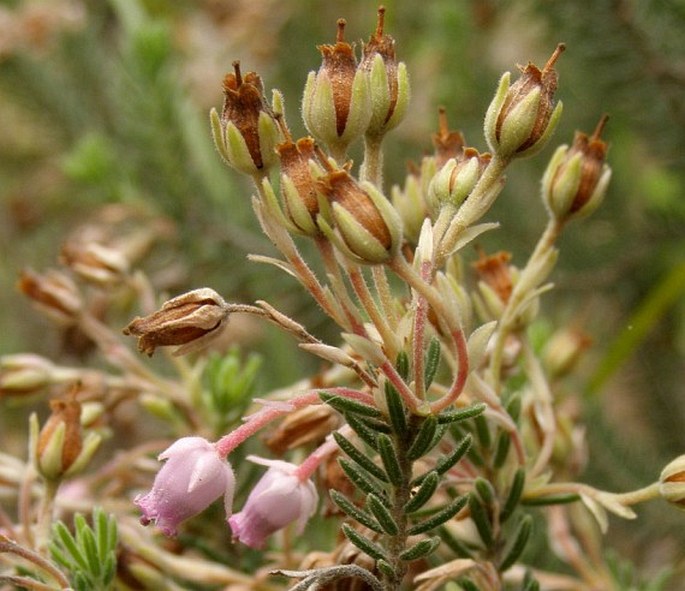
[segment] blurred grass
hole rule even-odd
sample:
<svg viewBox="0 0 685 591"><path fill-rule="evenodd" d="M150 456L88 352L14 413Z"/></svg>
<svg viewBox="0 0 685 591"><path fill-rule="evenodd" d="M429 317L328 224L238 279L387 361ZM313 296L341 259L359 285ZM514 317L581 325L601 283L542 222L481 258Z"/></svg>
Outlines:
<svg viewBox="0 0 685 591"><path fill-rule="evenodd" d="M11 19L12 33L0 46L0 335L0 354L32 350L55 357L63 354L57 337L12 288L20 268L53 266L65 233L108 203L136 204L173 221L177 230L173 251L155 264L181 263L184 272L168 290L210 285L236 301L266 298L322 333L318 311L293 294L294 282L271 269L244 263L247 252L271 253L250 212L248 185L222 165L212 146L207 123L208 107L221 105L221 76L234 58L263 75L267 88L280 87L285 94L290 124L297 133L305 131L297 116L305 74L320 62L314 45L333 41L336 18L346 17L348 39L366 38L375 26L375 4L360 0L321 1L211 0L174 2L130 0L83 2L0 1L0 10ZM530 60L542 63L559 40L569 46L559 65L563 120L552 144L571 141L574 129L591 130L604 111L611 117L607 133L614 176L605 204L591 219L571 224L562 238L560 265L553 278L560 289L547 300L545 312L555 324L580 324L595 340L575 386L596 398L588 411L592 458L601 467L589 476L608 488L638 486L656 475L657 467L685 448L685 302L683 297L685 237L685 135L685 11L682 2L630 2L626 0L533 1L525 0L434 0L420 4L388 0L386 28L397 40L399 57L408 64L413 86L411 113L387 146L388 182L401 183L407 161L428 152L438 104L446 106L451 125L464 130L468 141L483 150L481 121L501 71ZM520 265L541 230L545 214L538 197L539 180L552 146L540 156L513 167L505 191L489 217L502 221L502 230L486 240L485 249L508 248ZM298 377L308 362L292 346L269 333L262 349L279 362L267 365L269 384L283 384ZM659 519L648 535L659 535Z"/></svg>

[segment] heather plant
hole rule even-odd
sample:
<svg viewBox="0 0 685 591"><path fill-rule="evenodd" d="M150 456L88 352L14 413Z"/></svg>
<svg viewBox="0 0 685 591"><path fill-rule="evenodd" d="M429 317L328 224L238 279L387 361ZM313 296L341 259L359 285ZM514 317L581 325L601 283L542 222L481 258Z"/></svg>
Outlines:
<svg viewBox="0 0 685 591"><path fill-rule="evenodd" d="M206 285L168 298L137 265L140 227L83 231L67 244L58 269L23 272L18 285L43 314L96 347L103 365L70 368L34 354L6 355L0 361L2 396L19 398L51 390L50 417L31 416L28 460L2 453L0 479L17 511L0 511L0 582L8 588L47 589L327 589L576 590L661 589L669 573L643 578L602 547L610 518L635 519L634 505L656 498L685 507L685 456L666 464L656 480L635 491L604 491L581 480L588 456L577 399L561 386L589 343L584 335L563 326L541 344L534 336L560 251L556 243L567 226L581 233L583 220L601 205L611 176L604 135L608 116L599 114L596 128L555 149L539 186L548 221L526 261L517 268L509 251L486 253L488 233L508 231L506 225L484 219L505 186L505 172L549 143L561 115L557 67L566 46L558 44L542 68L528 62L515 78L505 72L484 117L483 132L489 152L480 152L449 124L445 108L438 111L432 153L411 164L403 186L385 186L384 146L411 109L410 73L398 57L380 7L376 27L360 50L346 40L346 21L338 20L334 43L321 45L322 66L306 78L300 112L309 135L295 139L287 120L297 111L277 89L268 96L261 77L236 62L223 81L223 108L210 111L210 128L220 159L253 182L252 208L275 253L251 255L248 264L274 266L335 325L336 338L323 341L301 322L264 300L242 304ZM321 363L319 370L270 392L260 389L259 371L268 362L221 343L242 315L275 326ZM118 407L131 400L164 430L144 432L132 444L112 428ZM140 313L123 328L106 322L107 312L123 299L133 302ZM159 349L166 354L164 366L149 360Z"/></svg>

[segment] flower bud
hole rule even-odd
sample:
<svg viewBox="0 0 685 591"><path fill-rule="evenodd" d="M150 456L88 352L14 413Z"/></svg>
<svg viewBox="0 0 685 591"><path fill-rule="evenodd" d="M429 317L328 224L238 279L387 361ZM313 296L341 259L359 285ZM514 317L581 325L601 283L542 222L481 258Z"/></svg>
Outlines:
<svg viewBox="0 0 685 591"><path fill-rule="evenodd" d="M398 214L386 198L369 182L359 183L344 170L333 170L318 180L317 187L328 201L330 208L328 215L319 217L319 225L323 231L342 252L357 262L371 264L379 264L387 261L395 255L401 243L401 221ZM333 231L327 217L336 227Z"/></svg>
<svg viewBox="0 0 685 591"><path fill-rule="evenodd" d="M685 510L685 455L682 455L677 458L666 465L662 471L659 480L659 493L665 500L675 505L680 509Z"/></svg>
<svg viewBox="0 0 685 591"><path fill-rule="evenodd" d="M395 39L383 32L385 8L381 6L378 10L378 19L376 31L371 36L368 43L363 46L363 55L359 68L367 73L369 77L372 116L366 134L372 137L382 137L385 133L399 124L405 115L410 96L410 89L406 66L403 62L397 63L395 51Z"/></svg>
<svg viewBox="0 0 685 591"><path fill-rule="evenodd" d="M316 163L314 139L307 137L294 142L288 137L285 142L278 145L276 149L281 162L281 194L285 216L291 222L296 232L309 236L316 236L321 234L316 222L319 211L318 196L314 171L323 176L323 171Z"/></svg>
<svg viewBox="0 0 685 591"><path fill-rule="evenodd" d="M52 413L38 435L36 441L35 456L36 466L39 472L45 479L53 481L80 472L95 452L101 440L100 436L92 432L84 440L82 435L81 416L81 404L73 397L68 399L55 399L50 401Z"/></svg>
<svg viewBox="0 0 685 591"><path fill-rule="evenodd" d="M39 392L51 384L51 379L55 366L50 360L34 354L15 354L0 357L0 396L27 396Z"/></svg>
<svg viewBox="0 0 685 591"><path fill-rule="evenodd" d="M31 299L39 310L43 312L58 324L65 325L73 324L83 307L83 302L77 286L71 278L62 272L54 270L48 270L43 276L28 269L21 272L18 284L19 290Z"/></svg>
<svg viewBox="0 0 685 591"><path fill-rule="evenodd" d="M531 155L542 148L553 131L561 114L562 102L555 104L553 99L557 86L558 75L553 66L566 46L560 43L542 70L530 62L525 68L518 67L522 73L519 79L510 87L510 73L505 73L502 77L495 97L488 108L484 125L484 132L491 151L504 158L518 157Z"/></svg>
<svg viewBox="0 0 685 591"><path fill-rule="evenodd" d="M178 346L173 355L181 355L201 349L211 340L220 334L226 323L228 316L228 304L211 288L201 288L178 296L166 302L161 309L147 316L135 318L124 330L124 334L138 337L138 350L151 356L158 346Z"/></svg>
<svg viewBox="0 0 685 591"><path fill-rule="evenodd" d="M133 500L142 510L141 524L146 525L152 521L168 536L175 535L179 524L204 510L219 497L223 495L227 518L230 516L235 485L235 478L231 466L218 453L215 446L201 437L185 437L178 440L158 456L159 461L166 461L155 478L152 489L146 495L139 495Z"/></svg>
<svg viewBox="0 0 685 591"><path fill-rule="evenodd" d="M393 186L391 194L392 203L399 215L402 221L404 235L408 241L415 245L417 244L423 223L425 218L428 217L428 213L422 189L420 176L414 172L410 172L406 178L404 187L402 190L397 186Z"/></svg>
<svg viewBox="0 0 685 591"><path fill-rule="evenodd" d="M249 461L268 466L269 470L264 475L251 492L242 511L232 516L229 521L234 537L252 548L262 548L268 536L297 520L298 533L302 533L307 521L315 512L319 496L311 480L302 481L296 473L297 466L288 462L264 459L253 456L248 456Z"/></svg>
<svg viewBox="0 0 685 591"><path fill-rule="evenodd" d="M461 154L456 158L452 158L439 170L430 183L428 191L428 205L434 213L438 213L442 206L448 203L454 206L458 206L464 202L478 181L483 171L492 157L488 153L480 154L474 148L462 148Z"/></svg>
<svg viewBox="0 0 685 591"><path fill-rule="evenodd" d="M611 170L605 162L607 144L599 138L607 119L604 115L590 138L582 132L576 132L572 146L560 146L553 156L545 172L542 182L542 196L550 215L563 222L588 215L596 209L603 199L611 176Z"/></svg>
<svg viewBox="0 0 685 591"><path fill-rule="evenodd" d="M372 114L368 76L366 72L357 68L356 60L352 46L344 40L345 19L339 19L336 44L317 46L323 57L323 62L318 72L310 72L305 87L302 108L303 119L308 130L317 140L326 145L334 152L344 154L351 142L362 136L368 127Z"/></svg>
<svg viewBox="0 0 685 591"><path fill-rule="evenodd" d="M210 115L215 144L225 161L238 171L251 175L263 175L276 161L275 147L280 138L280 131L272 109L267 103L263 95L263 85L260 77L254 72L249 72L243 77L240 71L239 61L233 63L235 72L226 75L223 82L224 102L221 117L213 108Z"/></svg>
<svg viewBox="0 0 685 591"><path fill-rule="evenodd" d="M545 346L543 353L543 358L550 375L556 378L562 377L570 373L575 368L583 354L592 343L592 339L588 335L577 329L569 328L558 331L552 336Z"/></svg>

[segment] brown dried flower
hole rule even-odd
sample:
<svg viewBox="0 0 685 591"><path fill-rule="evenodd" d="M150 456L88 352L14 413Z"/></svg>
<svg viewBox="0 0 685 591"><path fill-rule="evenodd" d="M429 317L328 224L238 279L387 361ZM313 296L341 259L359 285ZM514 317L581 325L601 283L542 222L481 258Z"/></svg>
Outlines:
<svg viewBox="0 0 685 591"><path fill-rule="evenodd" d="M264 443L276 454L282 454L287 451L306 444L319 444L334 430L340 426L340 415L330 407L326 405L317 405L303 408L289 414L268 437Z"/></svg>
<svg viewBox="0 0 685 591"><path fill-rule="evenodd" d="M178 296L166 302L161 309L147 316L135 318L124 330L124 334L138 336L138 349L150 357L158 346L178 346L173 355L181 355L200 349L221 332L228 317L228 305L213 289L201 288Z"/></svg>
<svg viewBox="0 0 685 591"><path fill-rule="evenodd" d="M479 258L473 265L480 278L495 291L498 296L503 303L508 302L513 286L510 267L508 263L511 259L511 253L504 251L498 252L492 255L486 255L481 250Z"/></svg>
<svg viewBox="0 0 685 591"><path fill-rule="evenodd" d="M62 272L55 270L49 270L44 274L39 274L27 268L21 273L18 283L19 290L31 299L37 307L55 321L63 325L72 324L83 308L83 303L78 288L71 278Z"/></svg>

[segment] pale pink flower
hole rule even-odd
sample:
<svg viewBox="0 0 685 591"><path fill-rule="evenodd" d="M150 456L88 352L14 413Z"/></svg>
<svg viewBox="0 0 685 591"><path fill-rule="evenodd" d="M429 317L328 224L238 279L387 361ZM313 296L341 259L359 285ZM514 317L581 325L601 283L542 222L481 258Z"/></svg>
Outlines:
<svg viewBox="0 0 685 591"><path fill-rule="evenodd" d="M313 483L308 479L303 481L297 474L298 466L288 462L276 460L268 460L252 456L247 456L252 462L268 466L269 468L251 492L242 511L232 516L229 521L234 537L252 548L262 548L266 538L276 531L295 521L298 523L298 533L302 532L307 521L316 510L318 496Z"/></svg>
<svg viewBox="0 0 685 591"><path fill-rule="evenodd" d="M235 478L230 464L218 454L215 446L202 437L185 437L178 440L158 456L158 460L166 460L156 477L151 491L144 495L139 495L133 500L142 511L141 523L146 525L152 521L168 536L175 535L177 527L180 523L204 510L219 497L223 494L227 517L231 514Z"/></svg>

